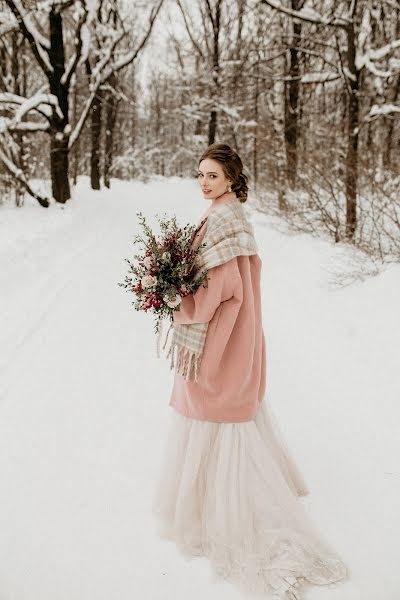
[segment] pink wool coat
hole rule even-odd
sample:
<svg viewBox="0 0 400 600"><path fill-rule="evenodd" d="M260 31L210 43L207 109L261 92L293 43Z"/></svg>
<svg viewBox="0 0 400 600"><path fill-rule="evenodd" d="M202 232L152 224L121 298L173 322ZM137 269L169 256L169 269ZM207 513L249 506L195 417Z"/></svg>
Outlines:
<svg viewBox="0 0 400 600"><path fill-rule="evenodd" d="M262 261L258 255L238 256L221 265L208 269L208 288L199 287L194 294L190 294L183 298L179 311L174 311L174 322L180 324L209 322L198 377L198 382L186 381L180 373L175 372L174 381L169 404L181 414L191 418L216 422L244 422L254 418L265 392L266 382L266 357L265 338L262 325L260 280ZM200 221L221 202L239 202L234 192L221 195L208 210ZM207 220L198 233L196 239L196 245L202 242L207 226Z"/></svg>

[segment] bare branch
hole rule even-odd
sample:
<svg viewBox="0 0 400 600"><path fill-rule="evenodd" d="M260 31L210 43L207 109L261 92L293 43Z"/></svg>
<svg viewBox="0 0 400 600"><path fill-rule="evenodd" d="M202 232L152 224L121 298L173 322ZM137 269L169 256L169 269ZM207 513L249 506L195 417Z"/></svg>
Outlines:
<svg viewBox="0 0 400 600"><path fill-rule="evenodd" d="M195 39L188 23L187 17L182 5L181 0L177 0L177 2L178 6L181 11L185 26L189 37L194 47L202 59L204 58L201 48Z"/></svg>
<svg viewBox="0 0 400 600"><path fill-rule="evenodd" d="M79 137L81 131L88 115L90 108L97 93L100 82L91 92L89 97L86 101L84 108L81 113L80 117L69 138L68 148L71 149Z"/></svg>
<svg viewBox="0 0 400 600"><path fill-rule="evenodd" d="M216 26L216 22L215 24L214 18L209 0L205 0L205 3L207 8L207 12L212 25L213 30L215 33Z"/></svg>
<svg viewBox="0 0 400 600"><path fill-rule="evenodd" d="M49 207L50 203L49 199L40 195L32 189L24 173L15 163L12 159L0 145L0 160L3 164L7 171L11 174L13 178L17 180L26 191L34 198L38 201L40 205L44 207ZM12 148L15 143L10 134L8 133L6 143L7 141L7 146Z"/></svg>
<svg viewBox="0 0 400 600"><path fill-rule="evenodd" d="M164 0L158 0L158 4L152 8L150 15L146 32L138 46L127 53L112 65L109 69L104 71L101 77L101 83L104 83L108 79L112 72L116 72L123 68L135 60L144 47L148 40L150 36L156 18L162 6Z"/></svg>
<svg viewBox="0 0 400 600"><path fill-rule="evenodd" d="M69 87L72 75L74 74L82 56L83 41L82 38L82 29L84 25L87 21L88 16L88 12L85 1L82 5L82 11L79 17L76 29L75 36L75 52L60 82L67 87Z"/></svg>
<svg viewBox="0 0 400 600"><path fill-rule="evenodd" d="M19 0L4 0L14 15L22 33L29 43L33 53L39 65L47 77L49 78L54 71L49 59L48 49L50 45L48 40L39 34L37 30L33 25L31 20L28 19L28 15L24 14L24 9Z"/></svg>

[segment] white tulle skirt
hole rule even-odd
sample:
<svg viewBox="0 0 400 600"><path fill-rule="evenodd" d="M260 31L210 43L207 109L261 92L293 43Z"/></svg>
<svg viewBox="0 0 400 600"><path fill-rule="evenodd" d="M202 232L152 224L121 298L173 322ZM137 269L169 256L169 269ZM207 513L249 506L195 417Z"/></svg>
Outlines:
<svg viewBox="0 0 400 600"><path fill-rule="evenodd" d="M152 508L157 521L159 536L174 542L182 554L188 558L199 556L208 556L215 580L222 578L238 586L243 593L266 599L300 599L300 587L312 584L336 587L337 583L349 578L349 572L342 561L314 527L297 497L309 493L296 464L291 458L273 414L264 399L254 420L241 423L217 423L187 418L173 409Z"/></svg>

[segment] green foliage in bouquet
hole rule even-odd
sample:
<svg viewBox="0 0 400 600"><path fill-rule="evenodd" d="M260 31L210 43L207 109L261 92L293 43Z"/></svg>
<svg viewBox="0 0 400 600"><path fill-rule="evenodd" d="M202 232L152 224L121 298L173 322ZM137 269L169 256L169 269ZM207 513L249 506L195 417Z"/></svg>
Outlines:
<svg viewBox="0 0 400 600"><path fill-rule="evenodd" d="M205 243L194 249L192 245L197 228L193 225L187 224L183 228L178 225L175 217L161 219L157 216L161 232L161 236L157 238L147 223L141 212L137 213L143 234L134 236L133 243L142 247L142 253L134 255L135 262L125 258L129 266L129 271L123 282L117 284L136 295L132 304L136 310L154 313L156 317L155 332L158 333L160 320L164 318L173 319L173 312L179 309L179 305L183 297L196 291L207 280L207 271L198 272L196 268L196 258Z"/></svg>

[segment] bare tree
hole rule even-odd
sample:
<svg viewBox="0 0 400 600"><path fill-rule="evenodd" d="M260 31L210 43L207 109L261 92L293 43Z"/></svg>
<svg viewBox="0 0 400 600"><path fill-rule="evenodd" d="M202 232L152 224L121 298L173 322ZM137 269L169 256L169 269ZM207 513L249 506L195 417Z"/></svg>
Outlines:
<svg viewBox="0 0 400 600"><path fill-rule="evenodd" d="M26 40L45 80L29 98L17 94L12 97L1 95L0 101L7 106L15 108L14 116L3 125L11 131L29 130L30 132L45 131L50 134L50 167L53 197L60 202L64 202L71 196L68 177L68 146L70 130L69 123L69 91L73 74L80 61L83 47L82 30L88 18L88 11L84 2L68 1L50 4L43 10L49 31L49 36L43 35L36 10L26 7L17 0L5 0L15 20L15 25ZM75 4L80 6L71 16L74 26L75 49L67 63L65 52L63 18L64 12ZM32 113L44 117L46 122L32 121L27 123L22 121L24 116ZM11 167L12 171L17 177L17 171Z"/></svg>
<svg viewBox="0 0 400 600"><path fill-rule="evenodd" d="M80 116L72 131L70 123L69 104L70 89L77 69L88 61L90 65L91 32L95 26L94 15L88 11L86 0L68 0L46 4L40 8L48 25L49 35L45 36L42 32L43 28L39 20L39 9L25 8L21 0L5 0L14 18L13 27L17 27L27 41L44 78L44 83L28 98L16 95L0 94L0 101L7 109L14 108L14 116L3 120L2 131L44 131L50 134L50 167L53 197L59 202L64 202L70 198L69 174L69 151L78 138L94 101L102 85L108 81L113 72L117 72L133 62L147 42L155 20L164 0L157 0L150 11L147 28L141 38L135 44L121 20L117 32L110 26L110 31L104 37L102 46L99 50L99 58L90 73L89 94ZM67 35L63 19L65 11L72 9L68 16L68 22L73 24L72 38L74 42L74 49L68 58L65 43ZM21 122L24 116L32 113L44 117L45 121ZM21 174L11 159L6 162L16 178L21 178ZM122 41L126 41L125 49L116 56L115 51Z"/></svg>
<svg viewBox="0 0 400 600"><path fill-rule="evenodd" d="M343 78L348 99L347 106L347 147L345 185L346 199L346 229L345 234L348 239L353 238L357 224L357 196L359 156L358 151L360 128L360 78L363 70L368 70L378 77L386 76L379 66L379 62L392 53L396 48L400 47L400 39L396 39L379 48L372 48L367 23L370 19L371 11L370 2L360 3L356 0L352 0L349 7L341 10L341 6L325 16L314 9L297 10L293 8L287 8L278 0L260 0L265 4L287 16L288 18L321 27L325 30L334 29L336 36L340 71ZM344 33L346 45L345 53L340 49L339 35L342 31Z"/></svg>

